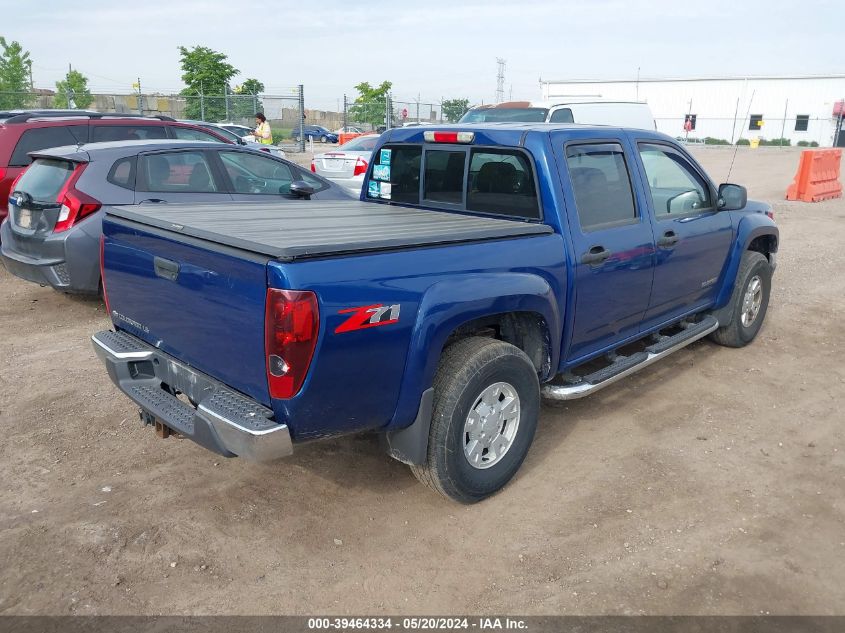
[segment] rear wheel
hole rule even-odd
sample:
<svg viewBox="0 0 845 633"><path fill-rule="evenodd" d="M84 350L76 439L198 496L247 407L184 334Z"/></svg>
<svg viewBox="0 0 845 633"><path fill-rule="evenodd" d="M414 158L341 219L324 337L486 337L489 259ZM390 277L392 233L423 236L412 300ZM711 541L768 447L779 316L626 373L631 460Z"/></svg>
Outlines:
<svg viewBox="0 0 845 633"><path fill-rule="evenodd" d="M494 339L471 337L454 343L444 351L435 379L434 404L426 464L411 467L415 475L420 481L441 494L462 503L475 503L498 491L514 476L527 454L536 429L540 403L538 378L534 366L526 354L512 345Z"/></svg>
<svg viewBox="0 0 845 633"><path fill-rule="evenodd" d="M716 330L711 336L713 340L722 345L732 347L743 347L755 338L761 327L766 314L770 295L772 271L768 260L762 253L747 250L742 257L736 279L736 283L730 300L731 312L731 319L729 324Z"/></svg>
<svg viewBox="0 0 845 633"><path fill-rule="evenodd" d="M320 139L321 143L327 143L328 141L328 137L324 135Z"/></svg>

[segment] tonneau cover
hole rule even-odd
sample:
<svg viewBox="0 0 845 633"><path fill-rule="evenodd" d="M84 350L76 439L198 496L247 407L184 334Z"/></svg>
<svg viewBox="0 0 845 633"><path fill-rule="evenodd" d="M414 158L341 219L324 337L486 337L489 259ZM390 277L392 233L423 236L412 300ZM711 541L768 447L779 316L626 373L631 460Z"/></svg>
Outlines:
<svg viewBox="0 0 845 633"><path fill-rule="evenodd" d="M463 242L551 233L552 228L544 224L357 201L315 201L245 202L173 204L167 203L106 207L108 215L276 258L285 261L328 255Z"/></svg>

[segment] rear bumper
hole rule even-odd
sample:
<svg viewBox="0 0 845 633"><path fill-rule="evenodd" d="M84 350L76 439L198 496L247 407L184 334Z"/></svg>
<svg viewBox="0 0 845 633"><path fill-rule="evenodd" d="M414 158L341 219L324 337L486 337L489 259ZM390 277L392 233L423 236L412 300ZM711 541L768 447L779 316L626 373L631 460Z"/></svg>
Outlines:
<svg viewBox="0 0 845 633"><path fill-rule="evenodd" d="M61 260L43 260L29 257L12 251L4 246L0 246L0 259L8 271L19 278L46 286L51 286L59 290L68 290L70 282L69 273L66 263ZM3 244L10 244L8 238Z"/></svg>
<svg viewBox="0 0 845 633"><path fill-rule="evenodd" d="M92 339L95 351L106 366L110 378L121 391L159 422L210 450L225 456L238 456L251 461L268 461L291 455L293 451L291 436L288 427L272 420L273 412L254 400L191 368L165 353L124 332L104 331L94 335ZM196 407L173 395L174 391L184 394Z"/></svg>
<svg viewBox="0 0 845 633"><path fill-rule="evenodd" d="M318 171L316 174L347 190L352 193L357 197L360 195L364 181L364 175L350 178L340 178L334 177L330 171Z"/></svg>
<svg viewBox="0 0 845 633"><path fill-rule="evenodd" d="M28 281L51 287L62 292L96 295L99 289L98 237L93 237L85 230L75 230L59 235L55 235L43 240L34 247L27 248L20 243L21 239L14 233L9 220L0 226L0 259L11 274Z"/></svg>

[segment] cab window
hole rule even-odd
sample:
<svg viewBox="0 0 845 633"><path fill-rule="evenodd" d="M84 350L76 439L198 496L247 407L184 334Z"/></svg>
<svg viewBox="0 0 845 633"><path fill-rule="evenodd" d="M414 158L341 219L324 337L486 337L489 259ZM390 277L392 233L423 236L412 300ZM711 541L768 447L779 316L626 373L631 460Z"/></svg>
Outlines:
<svg viewBox="0 0 845 633"><path fill-rule="evenodd" d="M523 153L504 150L472 150L467 185L467 210L493 214L534 219L539 219L539 207L532 170L529 162Z"/></svg>
<svg viewBox="0 0 845 633"><path fill-rule="evenodd" d="M641 143L638 148L646 174L655 215L660 219L686 214L710 211L714 209L709 187L682 155L669 147L657 144Z"/></svg>
<svg viewBox="0 0 845 633"><path fill-rule="evenodd" d="M575 199L580 226L583 232L587 232L636 222L637 215L630 178L622 146L616 143L570 145L566 147L566 156L570 179Z"/></svg>

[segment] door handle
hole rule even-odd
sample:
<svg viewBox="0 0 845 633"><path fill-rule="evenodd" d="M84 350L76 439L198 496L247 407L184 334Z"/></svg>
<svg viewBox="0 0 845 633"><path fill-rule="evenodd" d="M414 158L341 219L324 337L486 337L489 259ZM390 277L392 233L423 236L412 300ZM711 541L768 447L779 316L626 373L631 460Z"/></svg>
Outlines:
<svg viewBox="0 0 845 633"><path fill-rule="evenodd" d="M670 247L675 245L679 240L679 238L674 231L669 230L664 233L662 237L658 240L657 245L661 247Z"/></svg>
<svg viewBox="0 0 845 633"><path fill-rule="evenodd" d="M581 261L582 264L595 265L601 264L611 255L611 251L602 246L598 245L592 247L589 251L582 256Z"/></svg>
<svg viewBox="0 0 845 633"><path fill-rule="evenodd" d="M180 269L180 265L176 262L156 256L154 258L154 264L155 274L160 277L170 281L176 281L178 277Z"/></svg>
<svg viewBox="0 0 845 633"><path fill-rule="evenodd" d="M157 203L155 204L162 203L166 203L166 200L156 198L152 198L150 199L146 199L141 201L139 204L150 203Z"/></svg>

